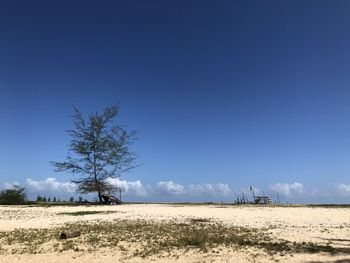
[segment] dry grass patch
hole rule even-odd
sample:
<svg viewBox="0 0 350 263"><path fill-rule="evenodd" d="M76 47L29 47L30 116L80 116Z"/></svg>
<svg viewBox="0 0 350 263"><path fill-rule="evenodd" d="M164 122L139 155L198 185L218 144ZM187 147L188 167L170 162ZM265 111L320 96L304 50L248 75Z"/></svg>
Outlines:
<svg viewBox="0 0 350 263"><path fill-rule="evenodd" d="M58 215L61 215L76 216L92 215L94 214L107 214L116 213L119 211L78 211L76 212L66 212L58 213Z"/></svg>
<svg viewBox="0 0 350 263"><path fill-rule="evenodd" d="M321 245L314 243L298 243L274 239L268 234L267 230L243 227L229 226L206 219L194 218L183 223L173 222L155 222L143 220L117 220L109 222L99 221L92 223L87 222L75 223L70 223L60 227L45 229L32 229L28 230L20 229L8 232L0 232L0 254L10 254L60 252L69 250L93 252L100 248L112 248L121 251L129 257L137 256L144 257L163 254L178 250L185 250L195 249L205 253L212 251L219 247L230 247L236 249L256 248L261 249L271 254L307 252L312 253L321 252L338 253L336 252L350 253L349 248L335 248L329 245ZM67 240L59 240L59 233L67 230L78 230L82 233L80 237Z"/></svg>

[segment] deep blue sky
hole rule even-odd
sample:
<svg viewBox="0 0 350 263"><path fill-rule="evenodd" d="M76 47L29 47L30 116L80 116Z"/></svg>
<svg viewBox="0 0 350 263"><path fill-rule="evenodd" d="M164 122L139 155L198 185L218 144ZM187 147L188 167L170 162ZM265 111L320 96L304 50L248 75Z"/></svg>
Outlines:
<svg viewBox="0 0 350 263"><path fill-rule="evenodd" d="M88 113L120 101L121 113L118 122L140 131L139 139L133 148L138 154L142 166L122 178L130 181L141 180L144 185L171 180L180 184L224 183L235 189L252 185L267 192L271 184L299 182L309 189L315 188L330 192L338 184L350 184L350 3L345 1L139 1L0 1L0 183L18 181L24 184L27 177L40 180L55 176L60 182L70 179L54 172L48 162L64 159L69 139L65 130L71 127L71 104Z"/></svg>

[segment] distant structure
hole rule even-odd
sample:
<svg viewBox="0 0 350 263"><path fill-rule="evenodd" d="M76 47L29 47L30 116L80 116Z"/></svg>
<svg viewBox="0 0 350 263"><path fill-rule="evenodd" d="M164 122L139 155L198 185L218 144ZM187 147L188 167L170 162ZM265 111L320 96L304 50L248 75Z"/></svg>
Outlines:
<svg viewBox="0 0 350 263"><path fill-rule="evenodd" d="M254 190L254 189L251 185L250 187L250 191L252 192L253 197L253 201L251 202L246 194L243 192L240 194L235 193L235 194L237 197L235 201L235 203L240 204L270 204L272 203L272 199L268 196L263 194L264 195L256 196Z"/></svg>
<svg viewBox="0 0 350 263"><path fill-rule="evenodd" d="M101 195L105 203L108 204L115 205L122 204L121 197L121 192L126 190L120 187L114 187L112 191L110 190L107 195L106 193ZM111 192L119 192L119 198L116 197L111 194Z"/></svg>
<svg viewBox="0 0 350 263"><path fill-rule="evenodd" d="M272 201L269 196L255 196L254 201L255 204L268 204L272 203Z"/></svg>
<svg viewBox="0 0 350 263"><path fill-rule="evenodd" d="M266 195L258 196L255 195L254 189L251 185L250 187L250 191L252 192L253 196L254 204L271 204L272 202L271 198L270 197Z"/></svg>
<svg viewBox="0 0 350 263"><path fill-rule="evenodd" d="M239 194L235 193L237 196L237 198L235 202L238 204L244 204L249 202L248 198L245 193Z"/></svg>
<svg viewBox="0 0 350 263"><path fill-rule="evenodd" d="M106 204L115 205L122 204L122 201L116 197L114 196L102 194L102 197L103 199Z"/></svg>

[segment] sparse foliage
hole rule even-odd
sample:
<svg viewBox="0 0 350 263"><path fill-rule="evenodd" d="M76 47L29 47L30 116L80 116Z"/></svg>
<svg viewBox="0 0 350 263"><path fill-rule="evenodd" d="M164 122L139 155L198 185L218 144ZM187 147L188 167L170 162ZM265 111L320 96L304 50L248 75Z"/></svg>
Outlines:
<svg viewBox="0 0 350 263"><path fill-rule="evenodd" d="M113 189L112 185L108 181L109 178L116 178L125 172L132 170L135 166L135 154L131 152L129 147L135 140L135 131L128 132L122 126L113 124L114 119L118 116L119 108L115 106L105 108L102 114L97 112L89 115L86 120L77 108L74 108L74 113L72 117L74 122L74 129L67 131L71 137L68 156L65 162L53 162L56 171L60 172L64 171L74 173L80 178L71 181L77 185L77 191L82 193L97 192L99 200L102 203L102 194Z"/></svg>

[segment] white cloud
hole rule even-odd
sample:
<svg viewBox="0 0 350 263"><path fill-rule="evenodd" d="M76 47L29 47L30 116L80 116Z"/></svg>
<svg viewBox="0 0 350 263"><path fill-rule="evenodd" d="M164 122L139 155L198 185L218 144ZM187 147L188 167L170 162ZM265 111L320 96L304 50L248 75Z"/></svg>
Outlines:
<svg viewBox="0 0 350 263"><path fill-rule="evenodd" d="M219 183L215 184L196 184L184 185L176 183L172 181L162 181L157 183L153 190L158 194L165 195L171 195L195 197L205 197L209 196L214 197L226 197L230 195L231 191L230 187L226 184Z"/></svg>
<svg viewBox="0 0 350 263"><path fill-rule="evenodd" d="M155 188L156 190L166 194L183 194L187 191L185 191L185 187L182 185L171 181L163 182L165 181L161 181L157 183Z"/></svg>
<svg viewBox="0 0 350 263"><path fill-rule="evenodd" d="M58 182L54 177L50 177L42 181L37 181L30 178L29 177L26 181L28 189L34 192L44 191L45 192L57 192L74 193L76 189L75 185L73 183L69 182Z"/></svg>
<svg viewBox="0 0 350 263"><path fill-rule="evenodd" d="M260 189L253 186L249 186L251 187L242 188L241 187L237 193L239 195L244 194L250 196L252 196L254 190L254 194L257 195L262 195L263 193Z"/></svg>
<svg viewBox="0 0 350 263"><path fill-rule="evenodd" d="M295 182L295 183L290 184L286 183L278 183L271 185L270 184L270 189L278 192L278 193L287 197L291 197L300 196L304 194L305 190L303 184Z"/></svg>
<svg viewBox="0 0 350 263"><path fill-rule="evenodd" d="M155 184L144 186L140 180L132 181L122 180L118 178L110 178L107 181L114 186L122 188L124 190L123 195L130 200L140 200L140 198L144 198L144 200L161 201L169 200L176 201L180 200L185 201L200 201L223 200L233 200L233 193L228 184L218 183L212 184L208 183L204 184L194 184L184 185L171 181L160 181ZM31 198L35 198L37 195L52 196L68 198L73 195L76 196L76 187L74 183L67 181L58 181L55 177L50 177L42 180L36 180L31 178L27 178L25 186ZM17 182L2 184L8 188L14 184L20 185ZM93 193L88 195L92 198L94 195Z"/></svg>
<svg viewBox="0 0 350 263"><path fill-rule="evenodd" d="M76 185L70 181L62 182L58 181L55 177L50 177L44 180L35 180L29 177L26 181L26 187L31 196L34 197L37 195L52 195L54 194L58 196L68 197L75 194L76 190ZM138 196L142 196L146 195L146 191L142 184L139 180L132 182L124 180L109 178L108 182L117 187L120 187L124 189L124 194ZM13 184L7 184L8 186Z"/></svg>
<svg viewBox="0 0 350 263"><path fill-rule="evenodd" d="M17 185L15 186L20 186L20 183L18 181L14 181L11 183L6 182L1 185L0 189L13 189L14 186Z"/></svg>
<svg viewBox="0 0 350 263"><path fill-rule="evenodd" d="M344 184L337 184L336 187L338 191L342 196L347 197L345 196L350 196L350 185Z"/></svg>
<svg viewBox="0 0 350 263"><path fill-rule="evenodd" d="M231 194L231 190L229 186L226 184L218 183L216 184L196 184L188 185L186 188L187 193L190 195L205 195L221 197L228 196Z"/></svg>
<svg viewBox="0 0 350 263"><path fill-rule="evenodd" d="M110 178L106 180L109 181L107 182L116 187L122 188L126 194L133 194L138 196L142 196L146 195L146 190L142 184L140 180L135 181L133 182L131 181L121 180L118 178Z"/></svg>

